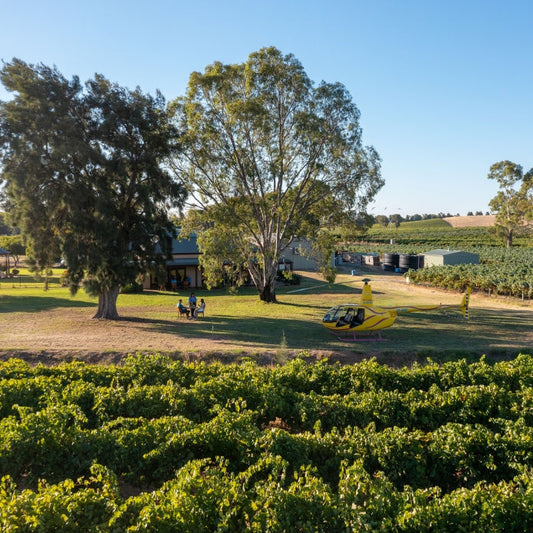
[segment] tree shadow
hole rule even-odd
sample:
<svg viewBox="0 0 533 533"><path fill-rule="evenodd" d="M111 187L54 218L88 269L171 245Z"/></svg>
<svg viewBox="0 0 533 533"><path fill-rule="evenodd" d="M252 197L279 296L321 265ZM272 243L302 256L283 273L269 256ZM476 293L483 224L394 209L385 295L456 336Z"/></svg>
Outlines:
<svg viewBox="0 0 533 533"><path fill-rule="evenodd" d="M51 296L22 296L0 295L0 313L25 312L29 313L48 310L58 308L77 308L94 307L98 304L90 302L73 300L65 298L59 298Z"/></svg>
<svg viewBox="0 0 533 533"><path fill-rule="evenodd" d="M434 312L416 313L400 316L392 328L388 329L384 335L394 344L394 350L441 351L455 351L459 353L467 351L472 351L480 354L503 353L513 353L525 350L531 352L533 344L533 332L531 325L533 314L529 311L521 311L506 309L497 310L476 308L471 313L470 319L465 319L459 312Z"/></svg>
<svg viewBox="0 0 533 533"><path fill-rule="evenodd" d="M325 310L327 309L329 304L326 300L324 304L325 305L314 305L307 303L301 304L293 302L289 302L280 301L275 305L280 305L286 307L306 308L310 309Z"/></svg>
<svg viewBox="0 0 533 533"><path fill-rule="evenodd" d="M203 339L233 346L241 344L243 348L275 349L287 348L291 350L314 351L319 350L357 354L377 355L381 353L425 353L429 356L437 352L458 353L472 352L480 354L503 353L512 353L525 350L533 344L533 333L530 326L533 314L529 311L476 309L470 320L465 320L459 312L451 311L423 312L400 316L394 326L382 331L384 342L347 342L328 332L321 324L321 312L315 318L267 317L235 317L211 316L196 320L160 319L137 317L121 317L122 321L131 323L153 333L176 335L186 343L188 339ZM298 304L287 303L287 307Z"/></svg>
<svg viewBox="0 0 533 533"><path fill-rule="evenodd" d="M170 326L174 328L179 321L175 320L157 319L142 317L124 316L120 316L118 320L120 322L127 322L143 324L150 324L158 328L162 327L168 327Z"/></svg>
<svg viewBox="0 0 533 533"><path fill-rule="evenodd" d="M215 316L194 320L177 320L122 317L121 320L148 326L142 329L154 333L178 335L185 339L198 339L215 340L221 344L237 344L241 343L245 346L253 345L259 348L276 348L286 342L288 348L301 350L318 349L328 349L329 337L321 326L318 319L316 323L303 319L250 317L246 318L226 317Z"/></svg>

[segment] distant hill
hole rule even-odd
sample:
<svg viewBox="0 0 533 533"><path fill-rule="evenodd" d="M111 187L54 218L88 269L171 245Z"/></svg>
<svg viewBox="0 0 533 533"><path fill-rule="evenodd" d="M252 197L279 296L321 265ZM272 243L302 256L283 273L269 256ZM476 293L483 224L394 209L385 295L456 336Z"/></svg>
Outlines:
<svg viewBox="0 0 533 533"><path fill-rule="evenodd" d="M495 222L495 215L481 215L477 216L464 216L446 217L442 219L453 227L484 227L493 226Z"/></svg>

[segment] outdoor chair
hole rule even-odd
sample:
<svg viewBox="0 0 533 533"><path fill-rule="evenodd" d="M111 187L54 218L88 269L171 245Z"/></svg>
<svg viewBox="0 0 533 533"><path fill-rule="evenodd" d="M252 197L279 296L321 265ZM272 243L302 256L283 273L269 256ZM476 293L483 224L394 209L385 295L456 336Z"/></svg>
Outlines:
<svg viewBox="0 0 533 533"><path fill-rule="evenodd" d="M178 312L180 320L182 318L189 318L189 311L186 309L181 310L179 309L181 308L177 307Z"/></svg>

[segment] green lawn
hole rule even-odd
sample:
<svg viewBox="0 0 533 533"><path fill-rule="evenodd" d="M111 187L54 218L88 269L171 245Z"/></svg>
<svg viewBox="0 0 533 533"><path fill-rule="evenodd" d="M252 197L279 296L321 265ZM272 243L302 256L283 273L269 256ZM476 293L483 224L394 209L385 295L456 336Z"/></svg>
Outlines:
<svg viewBox="0 0 533 533"><path fill-rule="evenodd" d="M33 288L42 290L44 287L44 278L31 272L27 268L21 267L17 268L18 273L16 276L5 278L0 278L0 290L14 288L23 289ZM58 269L52 269L52 276L48 278L49 288L59 288L61 276L64 271L64 268ZM12 266L11 272L14 270Z"/></svg>
<svg viewBox="0 0 533 533"><path fill-rule="evenodd" d="M321 326L321 317L328 308L339 303L359 302L362 276L343 274L337 277L338 284L330 286L313 277L305 277L300 287L280 286L277 291L279 304L267 304L259 301L256 291L251 288L242 288L234 295L225 290L196 292L198 298L205 298L207 303L206 318L180 325L175 308L178 299L187 300L189 292L176 293L149 291L139 294L120 294L117 305L121 317L132 323L149 324L151 331L180 336L185 344L188 339L205 339L207 344L213 336L229 344L242 346L243 351L287 349L291 350L330 351L349 357L353 354L390 354L394 356L401 354L444 357L448 354L482 354L504 357L530 350L533 343L531 328L533 313L530 307L510 307L489 299L474 294L472 298L471 319L466 322L458 312L426 312L400 316L393 327L383 331L384 342L346 342L332 335ZM57 283L51 283L49 291L43 291L42 284L14 283L10 280L3 280L0 289L0 319L53 310L64 310L67 318L70 309L96 307L96 300L87 296L82 290L74 297ZM401 276L384 276L375 271L373 277L374 303L387 305L449 303L460 303L461 294L409 287ZM86 309L87 323L91 323L92 309ZM292 291L310 287L316 288L297 292Z"/></svg>

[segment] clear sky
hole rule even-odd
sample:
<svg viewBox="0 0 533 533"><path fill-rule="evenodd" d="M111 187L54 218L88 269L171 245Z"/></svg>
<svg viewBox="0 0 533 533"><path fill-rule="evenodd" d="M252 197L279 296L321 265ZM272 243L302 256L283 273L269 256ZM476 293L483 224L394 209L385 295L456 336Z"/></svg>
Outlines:
<svg viewBox="0 0 533 533"><path fill-rule="evenodd" d="M201 71L211 62L237 63L245 61L250 53L266 46L275 46L284 53L293 53L313 81L342 82L348 89L360 111L364 143L375 147L382 159L382 173L386 183L369 210L375 214L459 213L486 211L499 186L486 178L492 163L508 159L528 170L533 166L533 2L529 0L243 0L0 0L0 57L5 63L16 57L30 63L54 64L67 78L77 74L83 82L99 73L119 84L153 94L159 88L168 101L185 93L190 72ZM4 89L0 87L0 99L9 98Z"/></svg>

